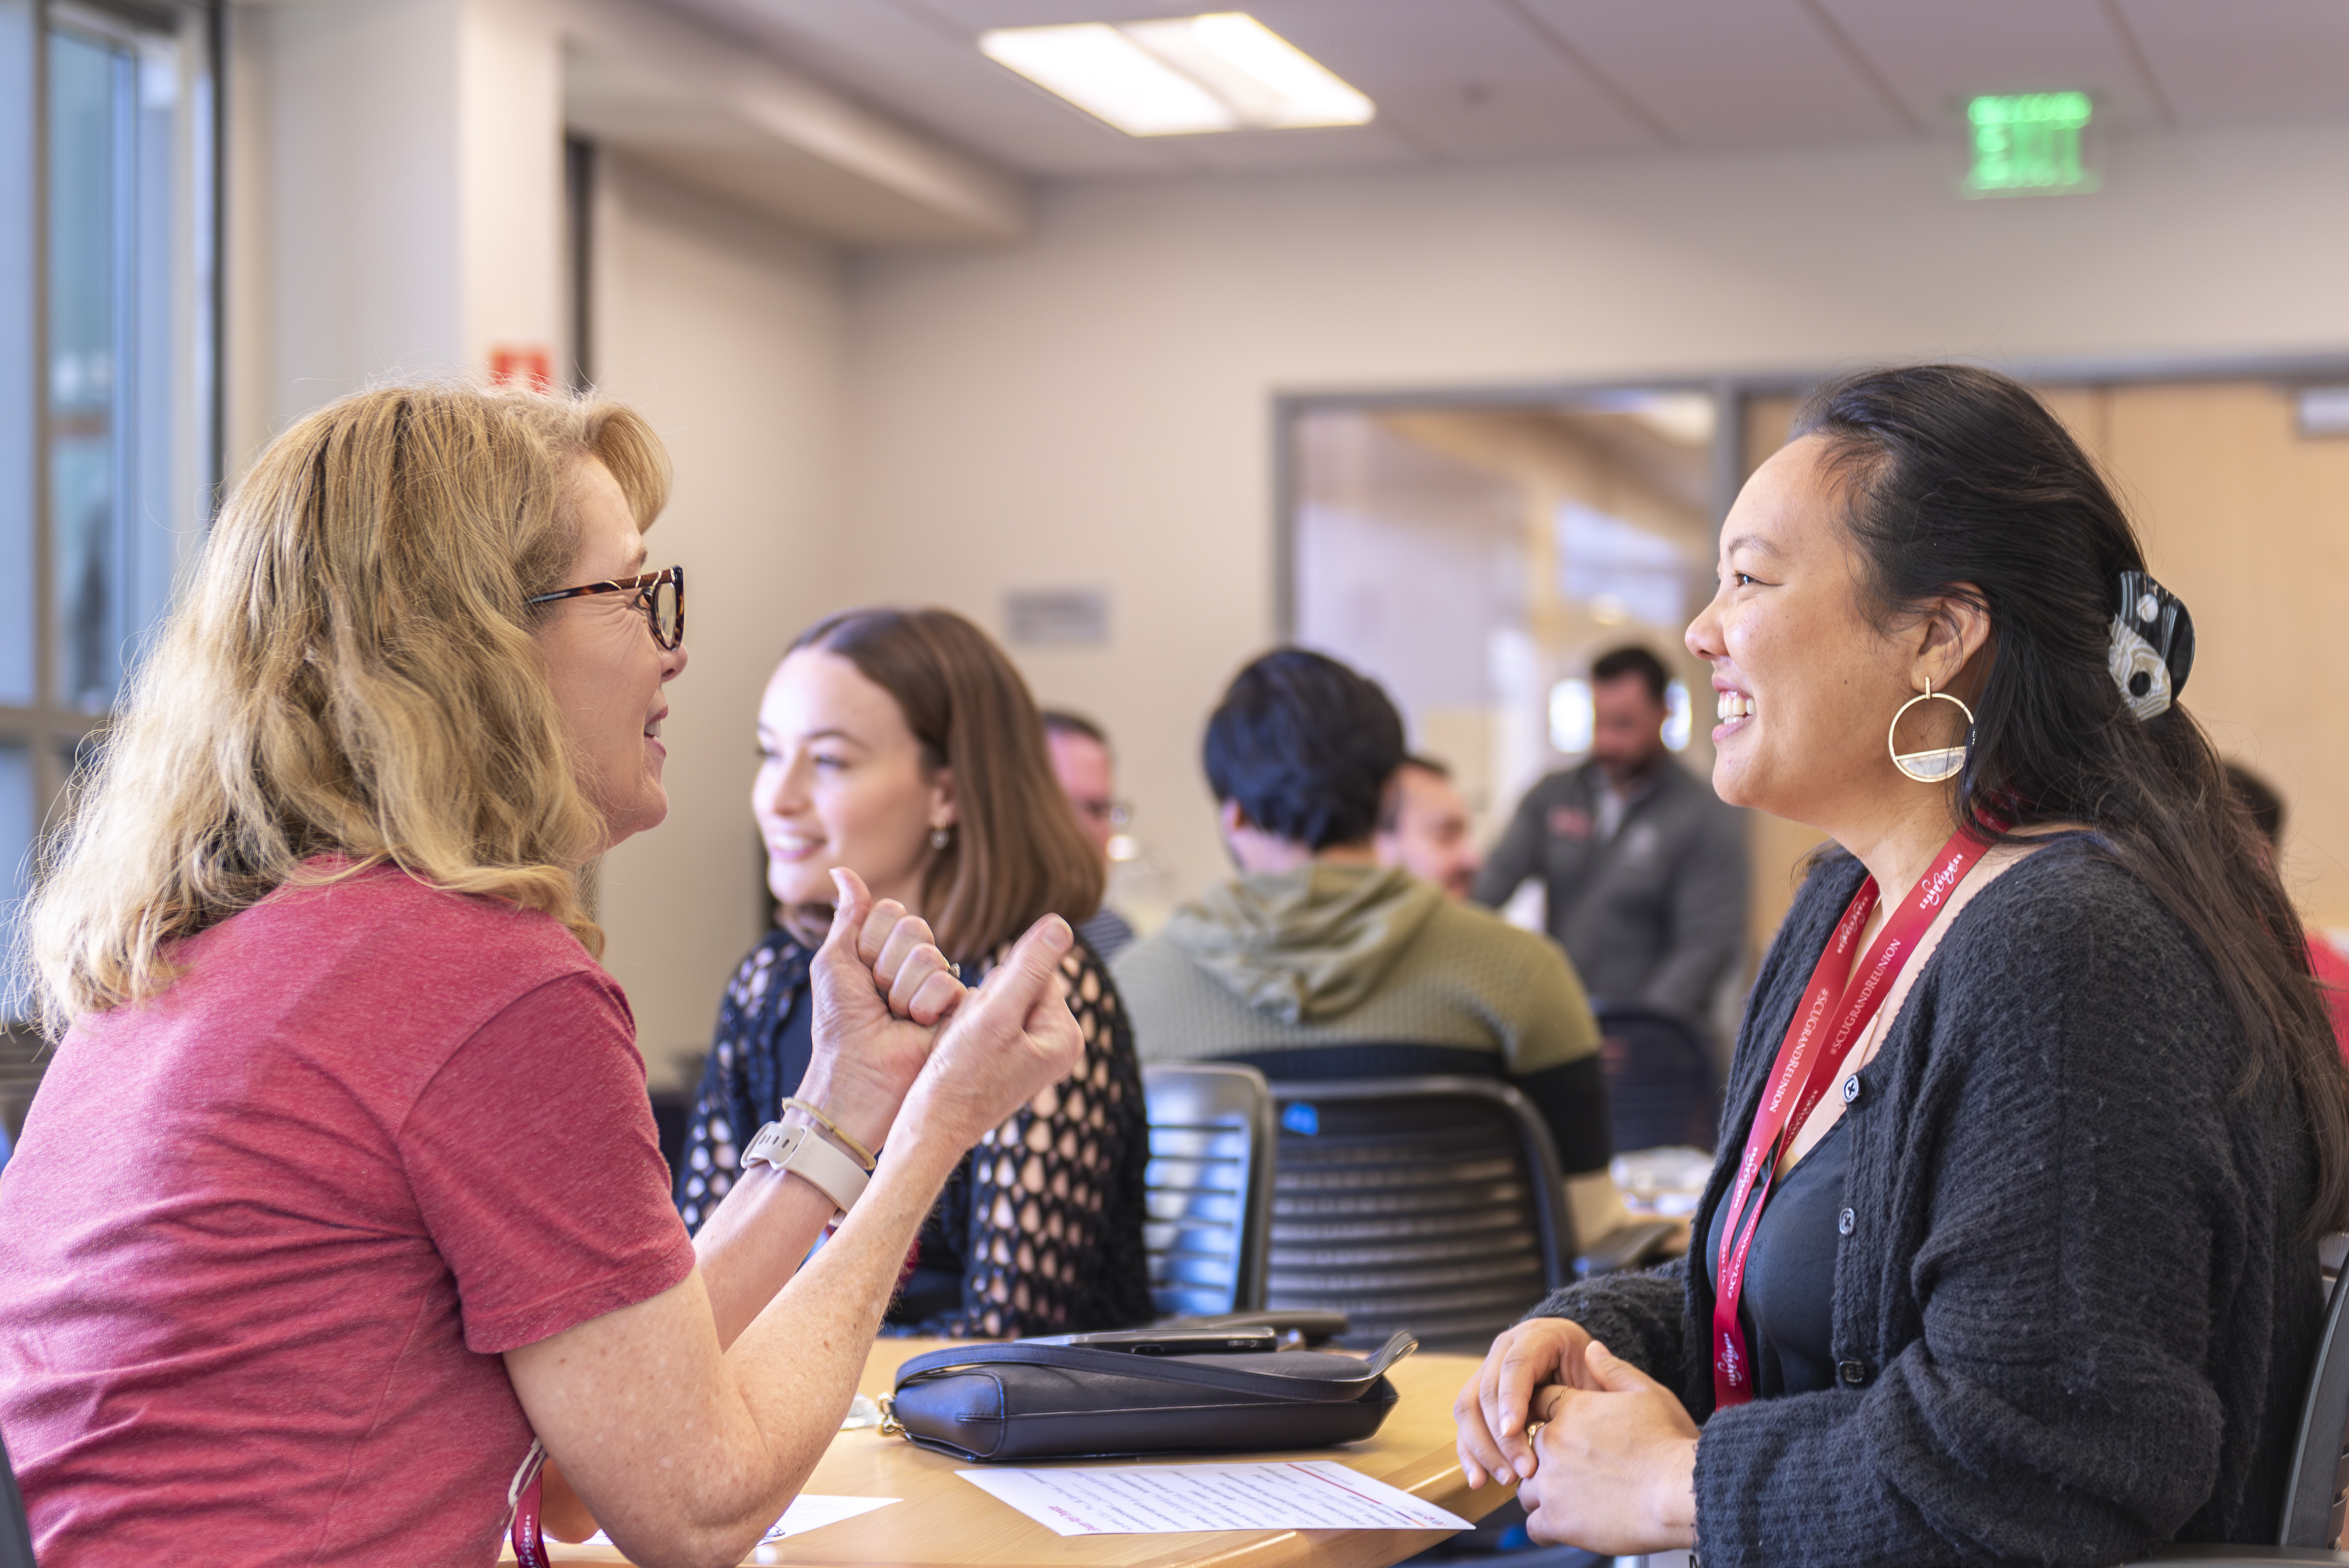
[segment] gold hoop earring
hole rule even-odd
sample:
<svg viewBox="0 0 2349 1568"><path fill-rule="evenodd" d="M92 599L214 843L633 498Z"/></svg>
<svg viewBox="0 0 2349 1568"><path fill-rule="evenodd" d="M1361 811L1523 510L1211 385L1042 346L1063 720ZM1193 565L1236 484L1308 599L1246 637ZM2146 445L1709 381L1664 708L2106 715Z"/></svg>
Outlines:
<svg viewBox="0 0 2349 1568"><path fill-rule="evenodd" d="M1908 778L1921 784L1940 784L1956 775L1963 767L1971 741L1974 719L1971 710L1960 700L1946 693L1934 693L1929 678L1925 692L1903 704L1897 711L1888 732L1888 752L1895 766ZM1919 703L1938 700L1957 705L1967 720L1966 742L1958 746L1902 753L1897 750L1897 729L1899 719Z"/></svg>

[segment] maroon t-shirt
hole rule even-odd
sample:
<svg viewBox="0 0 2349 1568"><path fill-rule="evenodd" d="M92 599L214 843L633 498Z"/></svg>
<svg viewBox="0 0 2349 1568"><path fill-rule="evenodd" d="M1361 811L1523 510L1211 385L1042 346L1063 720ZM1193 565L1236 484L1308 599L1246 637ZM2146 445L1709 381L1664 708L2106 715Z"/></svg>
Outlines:
<svg viewBox="0 0 2349 1568"><path fill-rule="evenodd" d="M325 888L287 888L182 944L182 976L150 1005L86 1017L61 1042L0 1186L0 1425L18 1471L43 1568L120 1563L488 1564L496 1557L512 1482L533 1440L499 1355L662 1292L689 1274L694 1255L668 1192L624 995L557 921L494 901L434 890L386 867Z"/></svg>

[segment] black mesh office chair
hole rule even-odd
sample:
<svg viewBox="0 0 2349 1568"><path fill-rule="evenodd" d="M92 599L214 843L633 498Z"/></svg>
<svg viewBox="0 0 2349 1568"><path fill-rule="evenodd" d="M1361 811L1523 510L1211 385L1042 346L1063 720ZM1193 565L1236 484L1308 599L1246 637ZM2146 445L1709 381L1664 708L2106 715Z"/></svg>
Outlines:
<svg viewBox="0 0 2349 1568"><path fill-rule="evenodd" d="M1719 1092L1709 1047L1695 1025L1676 1013L1639 1004L1600 1002L1594 1005L1600 1032L1613 1145L1618 1154L1674 1144L1713 1150L1720 1115Z"/></svg>
<svg viewBox="0 0 2349 1568"><path fill-rule="evenodd" d="M2248 1563L2349 1563L2349 1555L2331 1549L2344 1528L2344 1485L2349 1485L2349 1326L2344 1326L2344 1303L2349 1303L2349 1289L2336 1277L2330 1291L2291 1463L2275 1547L2179 1545L2158 1549L2147 1562L2166 1568L2236 1568ZM2329 1259L2336 1268L2341 1255L2338 1240L2330 1237L2320 1248L2320 1263Z"/></svg>
<svg viewBox="0 0 2349 1568"><path fill-rule="evenodd" d="M1253 1067L1215 1064L1164 1064L1143 1068L1151 1157L1147 1167L1145 1241L1154 1302L1160 1316L1210 1316L1258 1310L1264 1305L1265 1254L1269 1225L1273 1102L1264 1076Z"/></svg>
<svg viewBox="0 0 2349 1568"><path fill-rule="evenodd" d="M1493 1080L1442 1076L1273 1084L1280 1125L1274 1158L1266 1303L1271 1310L1316 1309L1346 1313L1352 1339L1371 1343L1406 1327L1429 1348L1482 1350L1545 1293L1570 1279L1577 1248L1548 1128L1518 1090Z"/></svg>
<svg viewBox="0 0 2349 1568"><path fill-rule="evenodd" d="M4 1441L0 1439L0 1568L36 1568L27 1518Z"/></svg>

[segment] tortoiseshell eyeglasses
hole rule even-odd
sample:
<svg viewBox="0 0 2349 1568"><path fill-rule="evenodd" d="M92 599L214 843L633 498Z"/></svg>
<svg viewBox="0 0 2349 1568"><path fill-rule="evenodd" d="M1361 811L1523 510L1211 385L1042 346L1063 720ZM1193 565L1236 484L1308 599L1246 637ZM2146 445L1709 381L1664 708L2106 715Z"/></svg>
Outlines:
<svg viewBox="0 0 2349 1568"><path fill-rule="evenodd" d="M684 633L684 573L681 566L619 580L605 581L560 589L525 599L527 605L535 606L571 598L616 592L634 592L637 597L632 602L644 611L653 639L661 649L671 651L679 646Z"/></svg>

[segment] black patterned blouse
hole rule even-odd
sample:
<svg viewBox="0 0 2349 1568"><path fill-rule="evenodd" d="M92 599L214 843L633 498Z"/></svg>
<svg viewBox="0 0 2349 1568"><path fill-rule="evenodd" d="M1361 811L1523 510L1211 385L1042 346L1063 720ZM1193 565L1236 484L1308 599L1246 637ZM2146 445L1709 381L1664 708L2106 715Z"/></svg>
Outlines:
<svg viewBox="0 0 2349 1568"><path fill-rule="evenodd" d="M926 1335L985 1336L1097 1331L1143 1324L1152 1316L1143 1232L1148 1139L1139 1067L1123 1009L1102 963L1081 940L1061 965L1087 1049L1081 1067L985 1136L951 1177L919 1236L914 1265L885 1320L891 1331ZM688 1229L696 1231L737 1179L740 1151L800 1083L811 1059L809 950L776 929L744 959L726 991L678 1176L676 1201Z"/></svg>

